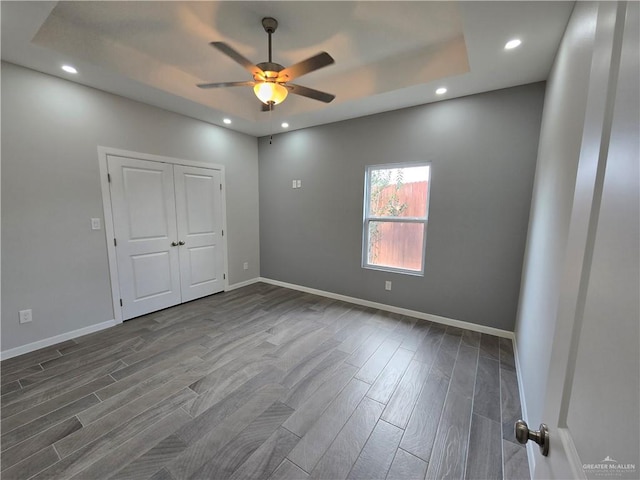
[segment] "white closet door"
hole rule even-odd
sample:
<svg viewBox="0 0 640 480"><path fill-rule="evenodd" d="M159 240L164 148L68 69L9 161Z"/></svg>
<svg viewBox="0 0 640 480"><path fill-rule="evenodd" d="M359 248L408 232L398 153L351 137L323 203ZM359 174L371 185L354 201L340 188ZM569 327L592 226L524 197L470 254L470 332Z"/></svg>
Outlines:
<svg viewBox="0 0 640 480"><path fill-rule="evenodd" d="M115 236L117 241L116 250L123 318L125 320L177 304L181 302L179 255L179 247L170 245L178 241L174 193L173 166L169 164L112 156L108 156L108 167L111 179L110 183Z"/></svg>
<svg viewBox="0 0 640 480"><path fill-rule="evenodd" d="M224 273L222 230L222 206L221 173L217 170L175 165L174 172L178 233L178 239L185 244L179 246L182 300L184 302L222 291L224 287L223 271Z"/></svg>

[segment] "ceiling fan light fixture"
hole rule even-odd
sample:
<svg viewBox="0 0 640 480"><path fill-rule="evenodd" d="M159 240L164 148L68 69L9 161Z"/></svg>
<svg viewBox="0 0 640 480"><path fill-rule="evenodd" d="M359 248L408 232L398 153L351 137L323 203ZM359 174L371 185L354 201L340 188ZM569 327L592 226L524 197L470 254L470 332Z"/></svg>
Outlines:
<svg viewBox="0 0 640 480"><path fill-rule="evenodd" d="M258 83L254 86L254 92L260 101L267 105L271 104L276 105L284 101L288 94L287 88L275 82L264 82Z"/></svg>

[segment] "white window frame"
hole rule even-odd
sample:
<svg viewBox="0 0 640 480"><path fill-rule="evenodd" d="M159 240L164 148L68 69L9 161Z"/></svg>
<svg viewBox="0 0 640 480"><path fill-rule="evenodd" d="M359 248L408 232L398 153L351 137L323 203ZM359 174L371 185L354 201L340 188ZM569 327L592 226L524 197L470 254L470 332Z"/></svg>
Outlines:
<svg viewBox="0 0 640 480"><path fill-rule="evenodd" d="M427 229L429 213L432 174L431 169L431 162L416 162L394 163L374 165L367 165L365 173L363 211L363 231L362 254L362 268L381 271L417 276L424 276ZM428 173L428 180L426 206L426 217L403 217L381 216L372 216L370 212L370 205L371 171L381 169L397 169L418 166L426 166L429 168ZM418 223L423 224L423 238L421 267L421 271L371 264L368 261L369 229L369 225L371 221L384 222L409 223Z"/></svg>

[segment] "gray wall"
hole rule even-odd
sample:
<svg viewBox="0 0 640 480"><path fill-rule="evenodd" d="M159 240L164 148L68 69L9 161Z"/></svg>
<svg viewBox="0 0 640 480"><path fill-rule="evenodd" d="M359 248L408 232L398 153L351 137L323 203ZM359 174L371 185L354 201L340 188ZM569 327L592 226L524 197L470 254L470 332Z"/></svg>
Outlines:
<svg viewBox="0 0 640 480"><path fill-rule="evenodd" d="M543 82L276 135L271 146L267 137L259 140L261 273L264 277L511 331L514 327L544 96ZM432 182L424 277L388 273L361 268L363 187L365 165L424 160L432 162ZM302 179L302 189L291 189L291 179ZM392 292L384 291L384 280L393 280Z"/></svg>
<svg viewBox="0 0 640 480"><path fill-rule="evenodd" d="M548 80L530 218L530 223L523 272L521 299L516 327L516 336L528 421L535 425L547 420L542 419L551 352L552 340L554 338L563 270L565 263L567 243L587 104L590 72L594 47L597 7L595 3L578 3L569 22Z"/></svg>
<svg viewBox="0 0 640 480"><path fill-rule="evenodd" d="M104 230L91 231L90 217L103 217L97 150L97 145L226 165L229 278L231 284L259 276L258 187L258 152L255 138L10 64L2 63L2 335L2 351L77 329L113 319ZM19 325L18 310L33 308L33 323ZM249 270L243 271L242 263L249 262Z"/></svg>

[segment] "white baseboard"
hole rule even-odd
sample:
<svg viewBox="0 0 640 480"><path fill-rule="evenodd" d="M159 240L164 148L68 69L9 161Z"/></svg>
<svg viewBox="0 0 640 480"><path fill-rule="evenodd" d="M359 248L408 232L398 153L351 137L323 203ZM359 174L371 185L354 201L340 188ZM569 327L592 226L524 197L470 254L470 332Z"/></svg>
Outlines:
<svg viewBox="0 0 640 480"><path fill-rule="evenodd" d="M364 306L409 316L442 324L511 339L514 341L514 354L516 350L515 340L513 332L444 317L399 307L384 304L298 285L262 277L256 278L230 285L226 291L230 291L260 282L313 294ZM114 326L119 323L115 320L111 320L72 331L0 352L0 360L4 360L56 344L68 340L99 331ZM523 407L523 415L526 419L526 413L517 354L515 356L521 400Z"/></svg>
<svg viewBox="0 0 640 480"><path fill-rule="evenodd" d="M21 355L65 341L102 330L116 325L120 323L115 320L110 320L61 334L4 351L0 352L0 360L4 360Z"/></svg>
<svg viewBox="0 0 640 480"><path fill-rule="evenodd" d="M359 305L409 316L441 324L465 329L505 338L514 339L513 332L463 321L448 318L408 309L370 301L358 298L325 291L262 277L258 281L273 285L300 291Z"/></svg>
<svg viewBox="0 0 640 480"><path fill-rule="evenodd" d="M260 277L255 277L257 278L249 279L249 280L233 284L228 286L225 291L230 291L247 286L260 282Z"/></svg>
<svg viewBox="0 0 640 480"><path fill-rule="evenodd" d="M122 323L116 320L111 320L61 334L17 347L0 352L0 360L4 360L28 353L43 348L72 339L108 328ZM226 291L230 291L259 282L259 278L254 278L249 280L231 285L227 287Z"/></svg>

